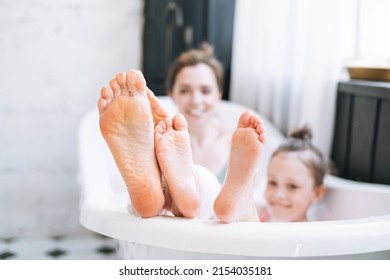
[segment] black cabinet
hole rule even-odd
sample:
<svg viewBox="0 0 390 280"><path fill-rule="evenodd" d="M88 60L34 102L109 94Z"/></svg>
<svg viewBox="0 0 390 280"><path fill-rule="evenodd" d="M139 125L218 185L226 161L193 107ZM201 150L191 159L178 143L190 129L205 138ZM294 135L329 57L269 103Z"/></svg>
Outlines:
<svg viewBox="0 0 390 280"><path fill-rule="evenodd" d="M336 110L335 126L332 150L332 159L338 170L339 176L345 178L358 181L378 183L386 184L390 184L390 83L384 82L372 82L366 81L353 80L346 82L340 82L338 86Z"/></svg>
<svg viewBox="0 0 390 280"><path fill-rule="evenodd" d="M143 37L143 71L149 87L158 95L165 95L165 79L171 62L183 51L193 48L199 48L202 42L206 41L213 45L216 56L224 65L225 69L224 93L223 98L228 100L229 92L231 61L234 16L235 0L145 0L145 17Z"/></svg>

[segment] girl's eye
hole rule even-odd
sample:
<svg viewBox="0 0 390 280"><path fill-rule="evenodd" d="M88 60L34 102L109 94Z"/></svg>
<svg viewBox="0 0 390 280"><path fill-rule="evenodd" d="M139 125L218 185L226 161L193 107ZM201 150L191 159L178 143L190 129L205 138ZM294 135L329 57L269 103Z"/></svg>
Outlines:
<svg viewBox="0 0 390 280"><path fill-rule="evenodd" d="M289 189L294 190L298 189L298 186L293 184L290 184L288 185Z"/></svg>
<svg viewBox="0 0 390 280"><path fill-rule="evenodd" d="M189 90L187 89L180 89L179 93L180 91L180 94L185 94L189 92Z"/></svg>
<svg viewBox="0 0 390 280"><path fill-rule="evenodd" d="M271 186L276 186L277 185L276 181L268 181L268 185Z"/></svg>

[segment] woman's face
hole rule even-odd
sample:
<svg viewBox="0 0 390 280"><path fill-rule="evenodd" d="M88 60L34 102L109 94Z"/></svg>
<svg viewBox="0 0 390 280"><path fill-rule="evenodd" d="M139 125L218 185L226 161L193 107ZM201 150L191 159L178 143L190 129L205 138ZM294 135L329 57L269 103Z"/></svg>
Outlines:
<svg viewBox="0 0 390 280"><path fill-rule="evenodd" d="M314 179L310 171L299 159L295 153L280 153L272 158L269 166L268 175L268 183L264 194L267 204L267 209L269 213L271 221L289 222L307 221L307 212L311 204L319 198L318 189L322 187L315 187Z"/></svg>
<svg viewBox="0 0 390 280"><path fill-rule="evenodd" d="M172 91L168 93L178 107L180 113L184 115L187 120L189 125L192 126L204 125L214 115L216 106L221 98L221 93L218 87L217 80L213 71L208 65L201 63L194 66L188 66L181 69L177 75Z"/></svg>

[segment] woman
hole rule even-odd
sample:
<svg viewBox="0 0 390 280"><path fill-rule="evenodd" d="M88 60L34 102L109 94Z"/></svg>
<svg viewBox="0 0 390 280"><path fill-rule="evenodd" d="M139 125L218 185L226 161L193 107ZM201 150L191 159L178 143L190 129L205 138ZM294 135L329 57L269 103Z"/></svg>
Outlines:
<svg viewBox="0 0 390 280"><path fill-rule="evenodd" d="M216 108L222 97L223 87L223 66L214 56L212 47L205 43L200 50L190 50L183 53L174 61L170 68L167 79L167 93L178 107L180 113L184 115L188 123L188 128L191 138L191 145L194 163L203 166L207 168L218 177L218 179L222 184L225 177L229 155L231 140L234 129L226 127L221 122L216 113Z"/></svg>

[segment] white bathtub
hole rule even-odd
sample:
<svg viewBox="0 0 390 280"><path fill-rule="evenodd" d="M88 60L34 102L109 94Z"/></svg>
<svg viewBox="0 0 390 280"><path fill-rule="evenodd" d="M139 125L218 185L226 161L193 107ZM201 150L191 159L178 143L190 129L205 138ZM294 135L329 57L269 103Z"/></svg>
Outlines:
<svg viewBox="0 0 390 280"><path fill-rule="evenodd" d="M329 190L324 200L310 210L310 216L317 222L289 223L257 223L241 222L229 224L222 224L217 221L189 219L170 217L157 217L144 219L132 214L127 210L128 196L127 191L108 149L100 134L98 123L98 114L94 109L85 115L80 125L79 138L79 179L81 187L80 210L80 221L82 225L91 230L118 240L119 248L123 258L130 259L294 259L390 259L390 186L354 182L330 176L325 179ZM268 140L263 162L262 176L272 150L283 140L283 136L265 119ZM239 115L245 108L229 102L222 102L219 109L223 120L235 125ZM167 97L162 99L173 112L175 110ZM262 190L257 188L256 194L260 197Z"/></svg>

